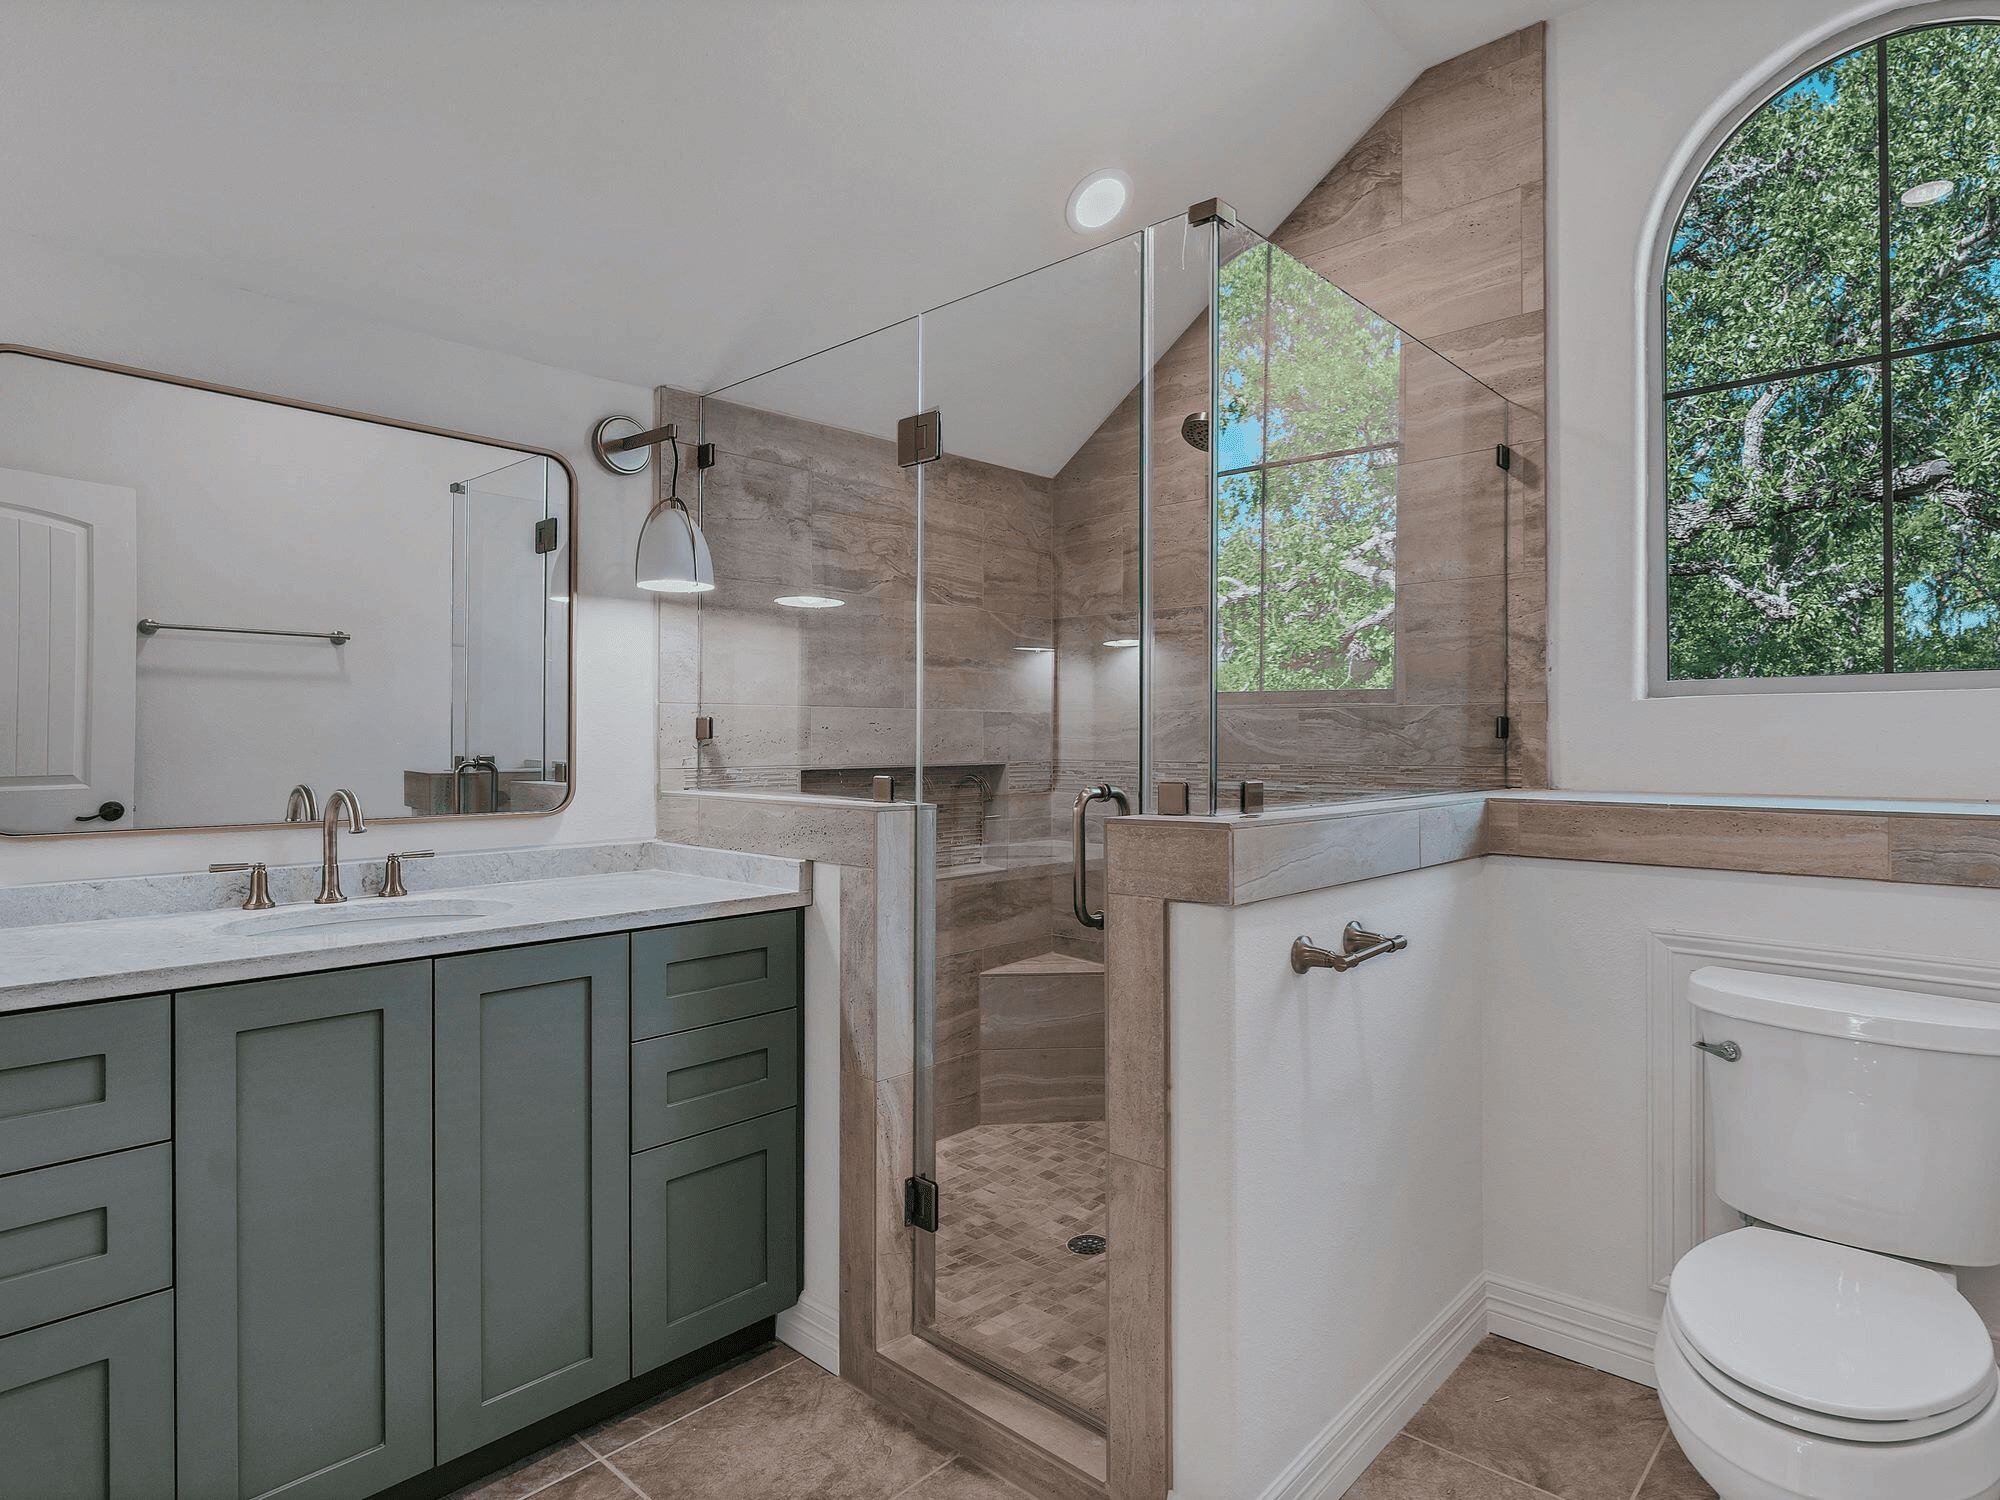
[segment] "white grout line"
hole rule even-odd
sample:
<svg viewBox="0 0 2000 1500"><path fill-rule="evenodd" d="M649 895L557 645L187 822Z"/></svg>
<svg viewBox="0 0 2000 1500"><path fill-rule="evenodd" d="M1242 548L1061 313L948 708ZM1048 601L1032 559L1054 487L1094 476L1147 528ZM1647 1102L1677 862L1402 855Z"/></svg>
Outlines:
<svg viewBox="0 0 2000 1500"><path fill-rule="evenodd" d="M649 1496L622 1470L608 1459L604 1458L598 1461L629 1489L642 1500L650 1500Z"/></svg>
<svg viewBox="0 0 2000 1500"><path fill-rule="evenodd" d="M802 1357L792 1350L793 1358L782 1363L753 1380L682 1413L668 1422L647 1432L611 1448L600 1450L587 1438L577 1434L577 1441L597 1459L606 1459L647 1438L651 1437L692 1416L736 1395L781 1372ZM531 1500L531 1496L524 1496L521 1500ZM774 1345L774 1347L789 1348L783 1345ZM672 1399L662 1396L661 1400Z"/></svg>
<svg viewBox="0 0 2000 1500"><path fill-rule="evenodd" d="M1646 1481L1656 1464L1671 1434L1670 1429L1663 1433L1631 1493L1630 1500L1636 1500L1645 1485Z"/></svg>
<svg viewBox="0 0 2000 1500"><path fill-rule="evenodd" d="M1480 1463L1464 1455L1445 1448L1404 1431L1399 1434L1434 1451L1502 1479L1534 1495L1547 1497L1547 1500L1561 1500L1557 1496L1501 1471Z"/></svg>
<svg viewBox="0 0 2000 1500"><path fill-rule="evenodd" d="M954 1453L947 1456L944 1462L922 1476L906 1488L887 1497L886 1500L905 1500L930 1480L957 1462L959 1455Z"/></svg>

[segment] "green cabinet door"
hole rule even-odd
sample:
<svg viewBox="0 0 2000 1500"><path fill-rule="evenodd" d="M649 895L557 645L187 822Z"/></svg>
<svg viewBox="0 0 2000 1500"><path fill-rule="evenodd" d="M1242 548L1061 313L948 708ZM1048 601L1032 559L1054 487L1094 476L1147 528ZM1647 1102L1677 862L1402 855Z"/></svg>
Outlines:
<svg viewBox="0 0 2000 1500"><path fill-rule="evenodd" d="M641 1373L793 1305L799 1296L800 1191L797 1110L789 1109L645 1151L632 1158L633 1348L635 1373Z"/></svg>
<svg viewBox="0 0 2000 1500"><path fill-rule="evenodd" d="M447 1461L620 1383L630 1372L628 1201L629 1140L628 939L617 935L440 959L436 965L436 1380L438 1461Z"/></svg>
<svg viewBox="0 0 2000 1500"><path fill-rule="evenodd" d="M161 1292L0 1339L0 1500L166 1500L174 1494L174 1446L173 1293ZM181 1489L188 1498L205 1492Z"/></svg>
<svg viewBox="0 0 2000 1500"><path fill-rule="evenodd" d="M431 964L411 962L180 993L174 1003L178 1494L186 1500L246 1500L283 1490L288 1500L364 1497L433 1465L431 1241Z"/></svg>

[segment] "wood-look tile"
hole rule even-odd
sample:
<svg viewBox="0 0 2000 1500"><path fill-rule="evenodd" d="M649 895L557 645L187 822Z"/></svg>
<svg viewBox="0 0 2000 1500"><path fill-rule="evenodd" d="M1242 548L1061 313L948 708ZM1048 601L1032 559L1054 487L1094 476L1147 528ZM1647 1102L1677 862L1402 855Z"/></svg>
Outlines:
<svg viewBox="0 0 2000 1500"><path fill-rule="evenodd" d="M1400 433L1404 464L1463 454L1483 454L1490 457L1498 444L1512 441L1507 402L1448 360L1422 346L1403 344L1400 374Z"/></svg>
<svg viewBox="0 0 2000 1500"><path fill-rule="evenodd" d="M1465 703L1487 701L1499 696L1505 681L1507 653L1505 579L1498 574L1407 585L1398 588L1398 674L1402 699L1408 703Z"/></svg>
<svg viewBox="0 0 2000 1500"><path fill-rule="evenodd" d="M1651 1467L1634 1500L1716 1500L1716 1491L1693 1468L1670 1431L1665 1437Z"/></svg>
<svg viewBox="0 0 2000 1500"><path fill-rule="evenodd" d="M1292 211L1273 236L1273 242L1307 263L1331 248L1394 227L1402 218L1402 110L1394 108L1384 114Z"/></svg>
<svg viewBox="0 0 2000 1500"><path fill-rule="evenodd" d="M1539 48L1467 75L1451 86L1431 88L1402 105L1402 212L1411 219L1448 210L1505 189L1538 186L1543 178L1543 135L1542 58Z"/></svg>
<svg viewBox="0 0 2000 1500"><path fill-rule="evenodd" d="M1229 826L1219 821L1130 819L1119 818L1106 827L1109 894L1153 897L1225 905L1230 901Z"/></svg>
<svg viewBox="0 0 2000 1500"><path fill-rule="evenodd" d="M1158 899L1112 896L1107 908L1107 1119L1111 1153L1163 1169L1168 1164L1169 1008L1165 903Z"/></svg>
<svg viewBox="0 0 2000 1500"><path fill-rule="evenodd" d="M1531 55L1540 56L1544 50L1546 22L1536 23L1436 64L1424 71L1405 92L1400 102L1406 104L1461 87L1481 74Z"/></svg>
<svg viewBox="0 0 2000 1500"><path fill-rule="evenodd" d="M526 1457L455 1492L447 1500L524 1500L527 1496L543 1491L554 1482L585 1469L596 1461L597 1455L572 1436Z"/></svg>
<svg viewBox="0 0 2000 1500"><path fill-rule="evenodd" d="M879 1080L876 1089L876 1115L873 1134L876 1154L875 1174L865 1206L872 1202L875 1243L873 1254L873 1327L876 1346L907 1334L912 1314L912 1231L903 1220L902 1183L914 1173L914 1074Z"/></svg>
<svg viewBox="0 0 2000 1500"><path fill-rule="evenodd" d="M1418 809L1419 864L1425 867L1477 857L1485 852L1483 836L1484 800L1476 798L1468 798L1443 805Z"/></svg>
<svg viewBox="0 0 2000 1500"><path fill-rule="evenodd" d="M1889 820L1891 878L1904 882L1979 887L2000 887L2000 818L1932 816L1905 816Z"/></svg>
<svg viewBox="0 0 2000 1500"><path fill-rule="evenodd" d="M1889 818L1881 815L1662 804L1633 804L1530 800L1511 805L1501 820L1489 821L1489 846L1494 852L1535 857L1758 872L1872 879L1890 879Z"/></svg>
<svg viewBox="0 0 2000 1500"><path fill-rule="evenodd" d="M1400 465L1396 477L1397 542L1396 577L1398 586L1500 573L1510 560L1503 548L1509 516L1507 474L1497 468L1491 450L1479 451Z"/></svg>
<svg viewBox="0 0 2000 1500"><path fill-rule="evenodd" d="M1440 334L1429 341L1436 352L1511 402L1527 411L1540 412L1544 407L1545 353L1544 314L1538 309Z"/></svg>
<svg viewBox="0 0 2000 1500"><path fill-rule="evenodd" d="M1404 1429L1409 1436L1566 1500L1629 1500L1652 1458L1666 1423L1651 1389L1491 1335L1480 1343Z"/></svg>
<svg viewBox="0 0 2000 1500"><path fill-rule="evenodd" d="M1396 1436L1346 1492L1346 1500L1540 1500L1537 1490L1401 1434Z"/></svg>
<svg viewBox="0 0 2000 1500"><path fill-rule="evenodd" d="M1025 1492L965 1459L956 1459L917 1484L897 1500L1030 1500Z"/></svg>
<svg viewBox="0 0 2000 1500"><path fill-rule="evenodd" d="M1105 1048L1069 1048L1015 1048L983 1050L980 1055L980 1118L982 1123L1009 1124L1103 1119L1105 1114Z"/></svg>
<svg viewBox="0 0 2000 1500"><path fill-rule="evenodd" d="M1545 181L1537 181L1523 187L1521 239L1522 302L1524 312L1543 312L1546 300L1546 226L1547 214Z"/></svg>
<svg viewBox="0 0 2000 1500"><path fill-rule="evenodd" d="M1528 566L1510 572L1507 578L1507 697L1511 710L1529 704L1546 704L1549 695L1547 674L1548 576L1541 568Z"/></svg>
<svg viewBox="0 0 2000 1500"><path fill-rule="evenodd" d="M614 1462L650 1500L792 1500L808 1495L824 1500L889 1500L935 1472L952 1454L849 1385L801 1359L730 1398L711 1405L621 1450Z"/></svg>
<svg viewBox="0 0 2000 1500"><path fill-rule="evenodd" d="M1103 1048L1105 1044L1105 973L1102 967L1079 960L1057 960L1074 966L1059 972L1037 972L1015 964L986 972L979 982L979 1045L982 1052L1008 1048Z"/></svg>
<svg viewBox="0 0 2000 1500"><path fill-rule="evenodd" d="M1313 269L1414 336L1425 340L1521 314L1521 193L1510 189L1419 218L1407 213L1397 227L1329 249L1313 263Z"/></svg>
<svg viewBox="0 0 2000 1500"><path fill-rule="evenodd" d="M598 1456L609 1456L632 1443L785 1367L800 1356L784 1345L774 1345L747 1359L690 1385L638 1405L617 1416L584 1429L576 1437Z"/></svg>
<svg viewBox="0 0 2000 1500"><path fill-rule="evenodd" d="M1109 1257L1110 1332L1109 1343L1109 1429L1112 1434L1108 1479L1111 1500L1160 1500L1168 1494L1171 1478L1169 1335L1169 1201L1166 1169L1111 1156L1107 1210L1114 1252Z"/></svg>
<svg viewBox="0 0 2000 1500"><path fill-rule="evenodd" d="M1259 823L1249 819L1234 825L1233 898L1238 905L1419 868L1420 818L1416 809Z"/></svg>

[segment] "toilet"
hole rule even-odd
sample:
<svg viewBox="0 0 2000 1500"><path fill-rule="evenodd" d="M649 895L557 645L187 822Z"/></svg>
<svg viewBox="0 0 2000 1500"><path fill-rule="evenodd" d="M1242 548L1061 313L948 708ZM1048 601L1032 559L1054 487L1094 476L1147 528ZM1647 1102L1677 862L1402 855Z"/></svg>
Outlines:
<svg viewBox="0 0 2000 1500"><path fill-rule="evenodd" d="M1708 1141L1717 1194L1749 1223L1694 1247L1674 1267L1654 1353L1659 1392L1672 1432L1691 1463L1724 1500L2000 1500L2000 1378L1989 1333L1946 1267L2000 1264L2000 1004L1708 966L1689 980L1709 1104Z"/></svg>

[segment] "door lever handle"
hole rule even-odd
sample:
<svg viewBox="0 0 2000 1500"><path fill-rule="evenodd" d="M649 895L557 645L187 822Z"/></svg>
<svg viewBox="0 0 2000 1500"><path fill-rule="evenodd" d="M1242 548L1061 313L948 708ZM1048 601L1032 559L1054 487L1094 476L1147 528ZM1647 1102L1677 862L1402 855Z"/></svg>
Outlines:
<svg viewBox="0 0 2000 1500"><path fill-rule="evenodd" d="M76 817L74 821L81 823L95 821L116 822L124 817L126 810L124 804L114 800L109 800L102 803L94 812Z"/></svg>
<svg viewBox="0 0 2000 1500"><path fill-rule="evenodd" d="M1738 1061L1743 1055L1740 1045L1730 1040L1711 1042L1704 1040L1698 1040L1692 1044L1697 1049L1730 1063Z"/></svg>

